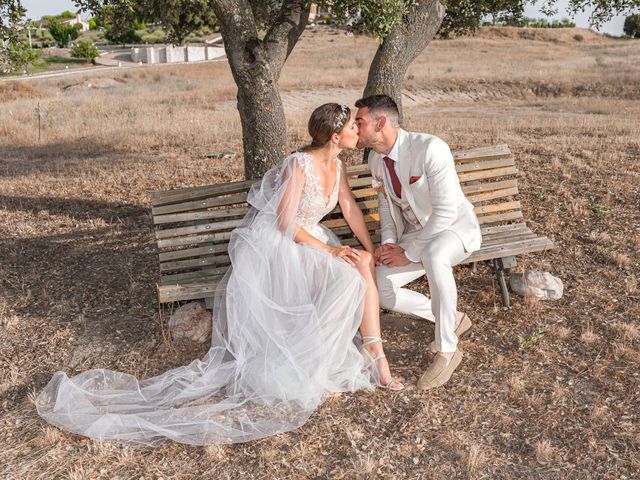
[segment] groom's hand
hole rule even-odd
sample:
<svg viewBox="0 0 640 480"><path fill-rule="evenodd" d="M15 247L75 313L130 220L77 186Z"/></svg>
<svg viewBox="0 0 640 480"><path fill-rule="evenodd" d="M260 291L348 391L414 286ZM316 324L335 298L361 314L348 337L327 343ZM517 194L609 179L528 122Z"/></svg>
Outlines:
<svg viewBox="0 0 640 480"><path fill-rule="evenodd" d="M393 267L409 265L412 262L406 257L404 249L400 245L392 243L388 243L379 247L380 252L379 259L379 263L388 266Z"/></svg>
<svg viewBox="0 0 640 480"><path fill-rule="evenodd" d="M381 255L385 252L390 251L391 247L390 248L391 244L387 243L388 244L383 244L376 248L374 252L374 258L376 265L382 265L381 259Z"/></svg>

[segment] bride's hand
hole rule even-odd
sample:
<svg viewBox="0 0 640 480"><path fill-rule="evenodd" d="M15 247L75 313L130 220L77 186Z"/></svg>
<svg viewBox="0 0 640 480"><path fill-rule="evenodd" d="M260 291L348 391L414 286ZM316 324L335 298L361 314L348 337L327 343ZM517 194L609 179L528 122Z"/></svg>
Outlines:
<svg viewBox="0 0 640 480"><path fill-rule="evenodd" d="M348 246L344 246L336 247L328 245L326 249L329 253L335 257L343 259L344 261L353 266L355 266L355 262L359 259L361 254L356 250Z"/></svg>

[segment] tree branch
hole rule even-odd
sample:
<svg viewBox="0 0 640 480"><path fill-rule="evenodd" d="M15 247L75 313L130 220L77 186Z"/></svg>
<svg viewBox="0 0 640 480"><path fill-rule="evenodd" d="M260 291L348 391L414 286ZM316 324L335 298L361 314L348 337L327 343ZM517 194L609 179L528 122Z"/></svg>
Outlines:
<svg viewBox="0 0 640 480"><path fill-rule="evenodd" d="M291 0L284 1L277 18L270 27L264 39L264 43L268 60L275 72L280 72L286 60L295 46L299 38L306 27L310 11L310 3L305 0Z"/></svg>

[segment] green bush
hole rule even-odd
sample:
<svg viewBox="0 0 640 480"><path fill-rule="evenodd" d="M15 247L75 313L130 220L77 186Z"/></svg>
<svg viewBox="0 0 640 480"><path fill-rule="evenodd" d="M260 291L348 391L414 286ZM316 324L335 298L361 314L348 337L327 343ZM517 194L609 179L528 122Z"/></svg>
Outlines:
<svg viewBox="0 0 640 480"><path fill-rule="evenodd" d="M59 47L63 48L67 47L70 42L78 38L79 30L77 26L73 26L69 25L56 21L51 21L48 30L53 38L57 43Z"/></svg>
<svg viewBox="0 0 640 480"><path fill-rule="evenodd" d="M34 64L38 63L43 53L39 50L30 49L29 46L24 43L16 41L9 42L7 51L7 55L9 70L12 71L18 70Z"/></svg>
<svg viewBox="0 0 640 480"><path fill-rule="evenodd" d="M95 58L99 56L99 51L92 42L88 41L79 41L71 51L71 56L74 58L78 58L93 62Z"/></svg>
<svg viewBox="0 0 640 480"><path fill-rule="evenodd" d="M623 28L624 33L630 37L635 38L640 38L640 14L634 14L626 17Z"/></svg>
<svg viewBox="0 0 640 480"><path fill-rule="evenodd" d="M91 30L96 30L98 27L98 25L95 19L94 20L93 18L88 21L90 31Z"/></svg>

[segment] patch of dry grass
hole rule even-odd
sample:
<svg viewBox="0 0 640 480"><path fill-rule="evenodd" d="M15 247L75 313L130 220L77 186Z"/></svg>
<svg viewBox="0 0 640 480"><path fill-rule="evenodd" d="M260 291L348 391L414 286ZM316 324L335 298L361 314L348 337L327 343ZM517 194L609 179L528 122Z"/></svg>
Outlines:
<svg viewBox="0 0 640 480"><path fill-rule="evenodd" d="M32 399L57 369L75 373L94 367L111 367L147 377L205 354L206 347L188 350L171 343L164 331L170 308L156 308L157 257L148 200L148 191L240 179L243 158L212 160L203 155L211 151L241 151L234 82L225 63L128 70L113 81L113 74L98 73L28 83L0 84L0 478L623 478L640 474L637 397L629 393L637 390L640 332L637 187L640 175L640 101L632 95L640 90L639 43L588 37L581 43L569 36L522 38L519 30L490 30L477 37L434 42L409 70L405 102L406 128L439 134L455 149L505 141L515 151L524 216L533 229L554 239L556 250L519 257L521 267L549 270L565 282L565 298L551 303L513 297L511 311L502 310L497 286L487 267L457 269L461 309L470 313L475 328L462 341L464 364L445 388L423 393L411 385L398 395L377 391L331 397L301 429L248 444L197 448L169 443L153 450L87 440L43 423L34 411ZM306 33L285 67L281 80L291 148L304 142L306 117L316 104L336 100L352 103L360 95L375 41L321 31ZM426 348L433 335L432 324L388 314L384 320L387 354L395 371L413 385L431 359ZM546 324L550 330L530 348L518 348L518 336ZM44 107L42 142L37 143L36 102ZM413 287L427 292L426 281L418 280Z"/></svg>

